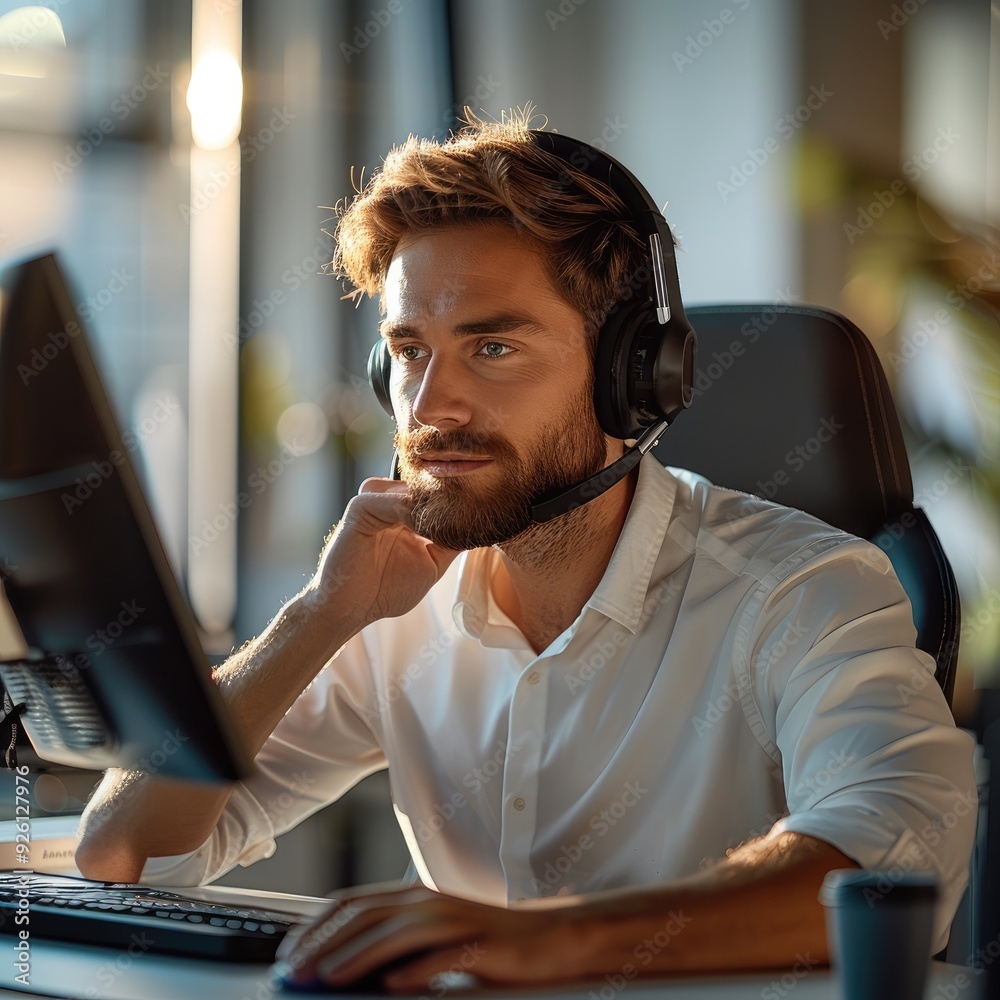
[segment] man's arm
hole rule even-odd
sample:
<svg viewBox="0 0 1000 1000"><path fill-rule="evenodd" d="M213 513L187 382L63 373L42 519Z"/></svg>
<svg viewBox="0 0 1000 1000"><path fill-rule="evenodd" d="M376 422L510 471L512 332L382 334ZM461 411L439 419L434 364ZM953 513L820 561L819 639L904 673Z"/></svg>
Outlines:
<svg viewBox="0 0 1000 1000"><path fill-rule="evenodd" d="M764 836L741 847L711 868L664 886L619 890L581 897L535 901L510 910L489 906L419 888L340 897L329 912L304 931L290 935L278 950L283 974L297 982L321 981L338 987L369 976L392 963L383 984L394 992L426 992L434 975L447 970L464 970L490 986L539 986L611 977L632 978L697 972L760 969L800 965L807 968L828 964L824 911L817 898L824 875L832 869L858 867L854 861L823 841L793 833Z"/></svg>
<svg viewBox="0 0 1000 1000"><path fill-rule="evenodd" d="M369 479L349 505L342 520L327 542L314 577L303 591L284 606L264 633L215 670L214 677L233 718L236 734L250 757L254 757L286 712L321 669L363 626L380 618L397 616L413 608L447 568L456 553L440 549L415 534L409 526L409 509L403 484ZM197 849L210 837L232 792L232 787L212 788L155 777L136 771L109 769L83 814L75 863L86 877L112 881L137 881L148 857L180 855Z"/></svg>
<svg viewBox="0 0 1000 1000"><path fill-rule="evenodd" d="M196 850L208 839L230 797L233 786L209 786L156 777L135 770L112 769L107 772L82 817L75 863L86 877L110 881L137 881L148 857L177 855ZM349 626L317 628L316 591L310 587L287 604L264 633L218 668L214 675L234 720L236 736L253 757L289 707L322 666L351 635Z"/></svg>

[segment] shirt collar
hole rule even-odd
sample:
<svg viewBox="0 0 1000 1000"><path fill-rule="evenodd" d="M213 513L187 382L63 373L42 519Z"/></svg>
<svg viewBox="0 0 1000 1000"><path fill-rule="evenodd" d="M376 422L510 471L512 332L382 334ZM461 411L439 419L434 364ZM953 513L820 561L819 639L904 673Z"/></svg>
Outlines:
<svg viewBox="0 0 1000 1000"><path fill-rule="evenodd" d="M525 647L526 641L520 631L495 602L492 592L492 581L501 557L499 551L486 547L462 553L455 601L452 612L456 627L467 637L478 640L491 647L512 648Z"/></svg>
<svg viewBox="0 0 1000 1000"><path fill-rule="evenodd" d="M585 606L599 611L634 633L638 631L652 575L672 513L677 483L654 455L646 455L640 463L637 485L624 525L606 571L592 596Z"/></svg>
<svg viewBox="0 0 1000 1000"><path fill-rule="evenodd" d="M636 489L619 538L603 577L583 609L593 608L634 633L638 630L652 574L672 512L677 482L653 455L646 455L640 463ZM453 614L456 627L469 638L481 639L487 626L493 624L504 626L510 623L492 600L491 587L499 553L490 548L481 548L462 554Z"/></svg>

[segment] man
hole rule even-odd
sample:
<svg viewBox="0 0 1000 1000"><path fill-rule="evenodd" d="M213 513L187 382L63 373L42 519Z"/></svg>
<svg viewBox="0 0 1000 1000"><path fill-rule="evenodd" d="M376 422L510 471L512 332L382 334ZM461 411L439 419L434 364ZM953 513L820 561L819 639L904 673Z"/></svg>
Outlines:
<svg viewBox="0 0 1000 1000"><path fill-rule="evenodd" d="M416 887L341 894L325 918L285 942L280 956L290 982L346 985L376 973L389 990L422 991L442 969L463 969L489 985L543 984L678 972L821 964L828 956L818 888L828 870L846 867L937 871L942 889L934 945L941 947L964 884L973 833L972 740L955 729L928 657L916 651L909 605L882 552L808 516L665 471L652 457L601 496L545 524L531 521L532 499L581 481L621 456L626 445L603 431L593 411L594 337L647 258L619 196L543 150L517 116L503 124L477 123L444 144L410 141L396 150L340 220L336 264L360 292L381 296L403 481L367 480L328 540L314 578L261 635L215 673L258 772L228 792L192 791L127 772L109 772L84 816L77 862L89 877L193 884L271 853L274 837L375 770L388 766L395 807L422 884Z"/></svg>

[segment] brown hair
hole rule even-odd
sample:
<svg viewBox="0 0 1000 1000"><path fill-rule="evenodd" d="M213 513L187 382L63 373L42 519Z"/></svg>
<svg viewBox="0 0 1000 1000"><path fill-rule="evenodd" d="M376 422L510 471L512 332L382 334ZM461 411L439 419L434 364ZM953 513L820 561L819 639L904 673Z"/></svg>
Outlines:
<svg viewBox="0 0 1000 1000"><path fill-rule="evenodd" d="M390 151L382 165L351 203L341 206L332 271L355 286L348 297L381 295L389 263L402 237L407 233L452 224L487 221L503 222L535 240L554 283L566 300L583 315L588 334L595 335L611 307L629 294L630 279L646 264L646 251L621 199L610 187L535 145L529 133L530 108L509 113L501 122L484 122L466 110L468 125L443 142L412 137Z"/></svg>

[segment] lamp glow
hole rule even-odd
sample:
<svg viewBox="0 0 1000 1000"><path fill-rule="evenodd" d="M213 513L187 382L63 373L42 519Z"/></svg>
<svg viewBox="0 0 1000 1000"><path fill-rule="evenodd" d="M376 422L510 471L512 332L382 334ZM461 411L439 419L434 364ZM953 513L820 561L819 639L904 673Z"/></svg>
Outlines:
<svg viewBox="0 0 1000 1000"><path fill-rule="evenodd" d="M0 75L40 79L46 77L48 68L45 57L55 51L67 48L61 20L52 10L39 6L23 6L10 11L0 16Z"/></svg>
<svg viewBox="0 0 1000 1000"><path fill-rule="evenodd" d="M204 56L195 64L187 93L187 105L192 115L192 134L195 144L203 149L214 150L226 148L236 140L240 129L243 92L242 77L239 62L230 54L216 50Z"/></svg>

